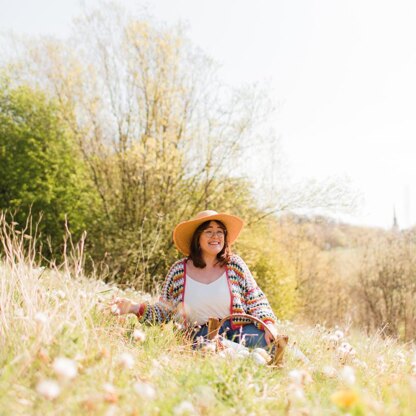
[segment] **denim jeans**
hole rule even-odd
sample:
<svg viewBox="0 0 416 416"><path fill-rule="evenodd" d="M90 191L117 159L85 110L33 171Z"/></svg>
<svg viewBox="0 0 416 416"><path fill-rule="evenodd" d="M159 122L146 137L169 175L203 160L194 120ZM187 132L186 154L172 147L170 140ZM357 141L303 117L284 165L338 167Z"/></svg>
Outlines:
<svg viewBox="0 0 416 416"><path fill-rule="evenodd" d="M254 348L258 347L262 348L266 348L267 344L264 336L265 332L257 328L254 324L250 324L244 325L236 329L231 329L231 325L228 319L222 326L218 333L228 339L237 343L241 343L249 348ZM193 335L193 339L196 341L199 337L203 337L205 341L208 331L208 327L206 323Z"/></svg>

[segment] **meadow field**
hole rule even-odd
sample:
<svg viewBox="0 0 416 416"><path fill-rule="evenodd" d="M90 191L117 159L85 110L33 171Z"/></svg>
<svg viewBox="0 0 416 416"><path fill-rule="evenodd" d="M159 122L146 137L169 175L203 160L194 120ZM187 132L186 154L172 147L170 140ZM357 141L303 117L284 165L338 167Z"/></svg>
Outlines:
<svg viewBox="0 0 416 416"><path fill-rule="evenodd" d="M152 299L150 295L107 284L95 277L85 276L75 257L68 257L60 267L43 268L36 264L33 254L23 253L24 237L3 240L4 254L0 264L0 349L0 415L73 415L80 414L103 415L339 415L416 415L416 347L374 334L370 337L341 325L330 329L320 325L308 326L288 321L278 324L281 332L289 335L290 341L287 349L283 369L269 368L250 355L235 354L231 351L220 352L194 351L172 322L162 326L145 326L140 324L135 316L120 317L112 314L108 304L114 296L127 296L136 300Z"/></svg>

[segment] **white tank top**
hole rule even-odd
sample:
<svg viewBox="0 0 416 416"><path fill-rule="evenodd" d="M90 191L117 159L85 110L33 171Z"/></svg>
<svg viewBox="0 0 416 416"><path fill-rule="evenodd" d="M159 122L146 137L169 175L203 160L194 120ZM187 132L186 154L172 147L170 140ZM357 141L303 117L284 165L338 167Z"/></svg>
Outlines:
<svg viewBox="0 0 416 416"><path fill-rule="evenodd" d="M188 275L186 275L186 282L184 304L186 316L193 325L201 325L206 323L210 317L222 318L230 314L230 292L225 271L217 280L209 284L201 283L193 279Z"/></svg>

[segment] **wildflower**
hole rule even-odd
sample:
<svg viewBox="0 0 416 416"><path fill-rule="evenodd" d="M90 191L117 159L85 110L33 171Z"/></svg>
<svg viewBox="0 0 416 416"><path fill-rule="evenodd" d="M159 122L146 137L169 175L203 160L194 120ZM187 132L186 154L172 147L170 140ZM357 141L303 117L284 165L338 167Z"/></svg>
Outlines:
<svg viewBox="0 0 416 416"><path fill-rule="evenodd" d="M289 384L287 391L288 398L290 402L299 403L304 402L306 398L305 399L305 394L303 389L300 385L296 384Z"/></svg>
<svg viewBox="0 0 416 416"><path fill-rule="evenodd" d="M107 393L116 393L115 387L110 383L104 383L103 386L103 390Z"/></svg>
<svg viewBox="0 0 416 416"><path fill-rule="evenodd" d="M311 376L306 370L300 369L302 370L294 369L296 370L291 370L289 373L289 377L295 385L303 386L313 381Z"/></svg>
<svg viewBox="0 0 416 416"><path fill-rule="evenodd" d="M42 362L47 364L48 363L50 362L50 359L48 351L45 348L41 347L38 352L37 355L37 356Z"/></svg>
<svg viewBox="0 0 416 416"><path fill-rule="evenodd" d="M105 414L105 416L115 416L120 414L120 410L116 405L112 404L108 407L108 408Z"/></svg>
<svg viewBox="0 0 416 416"><path fill-rule="evenodd" d="M409 380L411 390L415 393L416 393L416 378L415 376L411 376Z"/></svg>
<svg viewBox="0 0 416 416"><path fill-rule="evenodd" d="M175 416L189 415L195 415L196 411L192 403L188 401L184 400L186 401L183 401L173 409L173 412Z"/></svg>
<svg viewBox="0 0 416 416"><path fill-rule="evenodd" d="M267 351L262 348L256 348L252 351L261 355L266 361L267 362L269 362L271 359L270 355L267 352Z"/></svg>
<svg viewBox="0 0 416 416"><path fill-rule="evenodd" d="M111 313L115 315L120 315L120 310L118 306L114 304L114 305L111 306Z"/></svg>
<svg viewBox="0 0 416 416"><path fill-rule="evenodd" d="M130 353L126 352L123 353L119 355L119 364L123 367L127 369L129 369L133 368L134 364L134 358Z"/></svg>
<svg viewBox="0 0 416 416"><path fill-rule="evenodd" d="M349 366L344 366L339 375L341 380L346 384L348 385L352 385L354 384L356 380L355 373L353 368Z"/></svg>
<svg viewBox="0 0 416 416"><path fill-rule="evenodd" d="M346 390L342 390L338 391L331 395L331 399L333 403L335 403L338 407L345 408L350 408L357 404L359 400L359 397L357 393L352 390L348 389Z"/></svg>
<svg viewBox="0 0 416 416"><path fill-rule="evenodd" d="M89 412L92 412L96 410L97 406L97 400L94 398L87 398L82 402L82 406Z"/></svg>
<svg viewBox="0 0 416 416"><path fill-rule="evenodd" d="M328 345L328 348L335 349L335 348L339 343L339 339L336 335L332 334L333 335L326 335L322 338L324 342Z"/></svg>
<svg viewBox="0 0 416 416"><path fill-rule="evenodd" d="M346 361L350 358L354 358L356 353L354 348L348 343L347 342L343 342L339 348L337 350L337 354L339 359L341 363L346 363Z"/></svg>
<svg viewBox="0 0 416 416"><path fill-rule="evenodd" d="M266 359L261 355L257 352L252 352L251 355L252 358L255 363L259 365L266 365L267 363Z"/></svg>
<svg viewBox="0 0 416 416"><path fill-rule="evenodd" d="M111 403L116 403L118 400L118 395L114 386L110 383L106 383L103 385L104 393L105 391L104 399L106 402Z"/></svg>
<svg viewBox="0 0 416 416"><path fill-rule="evenodd" d="M65 293L63 290L56 290L52 292L54 293L53 294L58 298L62 300L66 298L66 294Z"/></svg>
<svg viewBox="0 0 416 416"><path fill-rule="evenodd" d="M201 348L203 352L210 353L215 353L217 348L215 342L206 342Z"/></svg>
<svg viewBox="0 0 416 416"><path fill-rule="evenodd" d="M219 352L218 356L222 358L225 358L232 359L236 357L236 352L234 349L230 348L225 348L225 349Z"/></svg>
<svg viewBox="0 0 416 416"><path fill-rule="evenodd" d="M246 357L250 356L250 352L249 351L245 349L246 350L241 350L237 352L236 357L239 358L248 358Z"/></svg>
<svg viewBox="0 0 416 416"><path fill-rule="evenodd" d="M340 340L344 338L344 335L343 331L339 330L337 330L334 332L334 336L337 337L338 340Z"/></svg>
<svg viewBox="0 0 416 416"><path fill-rule="evenodd" d="M59 395L61 391L59 386L57 382L53 380L44 380L39 382L36 387L36 391L47 399L52 400L59 396Z"/></svg>
<svg viewBox="0 0 416 416"><path fill-rule="evenodd" d="M43 312L37 312L34 317L34 320L38 323L42 325L45 325L48 321L49 319L47 314Z"/></svg>
<svg viewBox="0 0 416 416"><path fill-rule="evenodd" d="M216 399L216 394L213 389L209 386L205 385L201 385L196 387L195 392L195 399L197 400L198 404L199 405L208 408L212 406L215 403Z"/></svg>
<svg viewBox="0 0 416 416"><path fill-rule="evenodd" d="M360 367L364 369L368 369L368 366L366 362L358 359L356 358L355 357L352 361L352 365L353 363L356 367Z"/></svg>
<svg viewBox="0 0 416 416"><path fill-rule="evenodd" d="M77 367L77 363L74 361L64 357L60 357L55 359L53 364L53 368L56 374L62 379L70 380L76 377L78 372Z"/></svg>
<svg viewBox="0 0 416 416"><path fill-rule="evenodd" d="M136 341L141 342L145 341L146 337L146 335L143 331L139 329L135 329L133 333L133 337Z"/></svg>
<svg viewBox="0 0 416 416"><path fill-rule="evenodd" d="M380 372L380 373L384 373L387 369L387 364L385 362L383 357L381 356L380 355L377 359L377 365Z"/></svg>
<svg viewBox="0 0 416 416"><path fill-rule="evenodd" d="M174 322L174 326L175 326L177 330L182 330L184 326L181 324L177 322Z"/></svg>
<svg viewBox="0 0 416 416"><path fill-rule="evenodd" d="M200 348L204 345L205 341L203 336L198 336L196 339L196 344L197 348Z"/></svg>
<svg viewBox="0 0 416 416"><path fill-rule="evenodd" d="M24 312L22 308L17 308L15 312L15 317L18 318L23 318L24 316Z"/></svg>
<svg viewBox="0 0 416 416"><path fill-rule="evenodd" d="M80 352L79 352L75 355L74 360L78 362L83 361L87 358L86 357L84 353Z"/></svg>
<svg viewBox="0 0 416 416"><path fill-rule="evenodd" d="M322 372L326 377L330 378L334 378L336 376L337 372L335 368L331 366L324 366L322 370Z"/></svg>
<svg viewBox="0 0 416 416"><path fill-rule="evenodd" d="M103 347L96 355L96 359L99 360L105 358L109 358L110 356L111 355L109 350L105 347Z"/></svg>
<svg viewBox="0 0 416 416"><path fill-rule="evenodd" d="M158 360L154 359L152 359L152 367L150 371L150 376L152 377L156 377L160 376L163 372L163 368L161 364Z"/></svg>
<svg viewBox="0 0 416 416"><path fill-rule="evenodd" d="M413 375L416 375L416 353L415 353L411 363L411 370Z"/></svg>
<svg viewBox="0 0 416 416"><path fill-rule="evenodd" d="M310 362L310 361L305 355L302 351L295 346L294 345L291 349L291 350L293 353L295 359L304 363L305 364L309 364Z"/></svg>
<svg viewBox="0 0 416 416"><path fill-rule="evenodd" d="M156 395L156 391L154 387L151 384L143 382L135 382L133 386L135 391L138 395L144 399L148 400L152 400L155 399Z"/></svg>

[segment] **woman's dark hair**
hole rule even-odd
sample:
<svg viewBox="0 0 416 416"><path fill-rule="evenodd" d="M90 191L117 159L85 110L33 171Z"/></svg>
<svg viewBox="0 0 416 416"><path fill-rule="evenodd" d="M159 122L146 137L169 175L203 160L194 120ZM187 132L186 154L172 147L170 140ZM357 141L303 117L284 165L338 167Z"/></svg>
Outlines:
<svg viewBox="0 0 416 416"><path fill-rule="evenodd" d="M195 267L204 268L206 265L205 261L203 260L202 253L199 242L201 234L208 228L211 220L205 222L198 226L194 233L192 237L190 248L190 253L189 257L192 261ZM224 246L221 251L217 255L217 263L223 266L229 262L231 254L231 249L228 244L227 230L225 226L222 222L217 220L213 220L224 232Z"/></svg>

